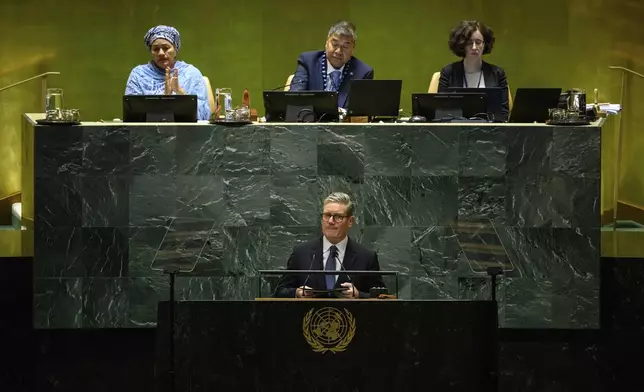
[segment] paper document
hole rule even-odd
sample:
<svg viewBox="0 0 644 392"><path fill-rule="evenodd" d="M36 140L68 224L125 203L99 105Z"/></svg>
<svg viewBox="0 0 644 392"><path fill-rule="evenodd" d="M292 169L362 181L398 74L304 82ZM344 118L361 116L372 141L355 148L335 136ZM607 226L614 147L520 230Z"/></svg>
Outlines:
<svg viewBox="0 0 644 392"><path fill-rule="evenodd" d="M620 104L603 103L599 103L599 106L601 110L611 114L615 114L619 113L622 109ZM586 106L587 110L592 110L594 104L587 104Z"/></svg>

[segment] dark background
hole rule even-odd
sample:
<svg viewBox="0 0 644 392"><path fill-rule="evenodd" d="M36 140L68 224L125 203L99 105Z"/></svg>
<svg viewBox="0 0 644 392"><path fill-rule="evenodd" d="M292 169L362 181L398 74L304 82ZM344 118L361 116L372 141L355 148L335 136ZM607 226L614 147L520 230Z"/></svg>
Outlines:
<svg viewBox="0 0 644 392"><path fill-rule="evenodd" d="M112 329L32 330L32 267L30 258L0 258L0 304L3 315L0 324L0 391L152 391L154 386L155 329ZM642 358L644 354L644 287L641 283L644 276L644 259L616 259L604 258L601 264L601 330L505 329L500 330L499 381L500 391L586 391L635 390L640 381Z"/></svg>

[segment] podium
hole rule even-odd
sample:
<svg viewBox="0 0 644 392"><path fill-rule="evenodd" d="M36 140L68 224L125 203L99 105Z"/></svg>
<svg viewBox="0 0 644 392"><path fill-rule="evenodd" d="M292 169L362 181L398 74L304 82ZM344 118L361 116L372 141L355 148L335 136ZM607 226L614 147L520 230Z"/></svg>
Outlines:
<svg viewBox="0 0 644 392"><path fill-rule="evenodd" d="M227 390L252 391L390 391L394 390L497 391L497 309L494 301L440 301L364 299L350 300L326 299L266 299L251 301L191 301L175 303L174 362L175 392ZM160 302L158 309L158 330L156 368L157 391L168 392L174 390L167 372L171 367L169 351L169 302Z"/></svg>

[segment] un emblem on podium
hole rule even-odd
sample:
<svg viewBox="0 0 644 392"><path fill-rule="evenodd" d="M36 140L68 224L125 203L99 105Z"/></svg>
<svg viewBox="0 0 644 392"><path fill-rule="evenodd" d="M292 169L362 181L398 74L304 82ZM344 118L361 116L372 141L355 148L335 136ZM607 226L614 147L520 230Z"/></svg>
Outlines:
<svg viewBox="0 0 644 392"><path fill-rule="evenodd" d="M330 307L326 307L316 310L312 309L304 316L302 325L303 335L307 342L315 352L319 352L323 354L329 351L334 353L345 351L355 335L356 327L356 323L352 314L346 309L340 310Z"/></svg>

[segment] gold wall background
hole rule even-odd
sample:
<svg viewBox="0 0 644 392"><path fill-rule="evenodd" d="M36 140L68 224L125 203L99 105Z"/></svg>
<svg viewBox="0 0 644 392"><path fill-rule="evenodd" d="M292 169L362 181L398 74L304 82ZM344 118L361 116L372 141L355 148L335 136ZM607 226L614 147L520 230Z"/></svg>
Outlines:
<svg viewBox="0 0 644 392"><path fill-rule="evenodd" d="M182 40L180 58L196 66L210 78L213 87L232 87L235 103L239 103L244 87L251 91L252 104L262 112L261 91L284 84L287 76L294 71L298 53L322 48L330 24L344 17L356 22L359 39L355 55L374 67L377 78L403 78L403 110L410 111L410 93L426 91L432 73L455 59L446 46L449 31L460 19L480 19L494 29L497 39L493 53L485 59L505 68L512 88L557 86L586 88L590 100L593 88L599 88L602 101L620 102L620 73L606 68L613 63L644 72L644 43L639 26L644 15L644 2L637 0L547 0L536 2L521 2L514 0L433 1L401 0L396 3L382 0L328 0L324 2L300 0L238 0L136 1L59 0L48 2L29 0L2 0L0 6L0 35L5 38L0 46L0 87L45 71L60 71L63 75L51 77L50 86L64 88L66 106L80 109L83 120L110 119L121 116L121 98L129 71L149 58L142 38L149 27L159 24L169 24L179 28ZM40 104L40 83L36 81L0 94L0 199L20 190L20 114L39 110ZM620 187L620 201L644 207L644 167L639 158L644 152L644 112L636 110L635 104L644 100L644 81L629 77L622 121L624 146ZM603 150L604 170L602 210L612 209L613 172L615 157L615 131L620 121L614 120L605 129Z"/></svg>

